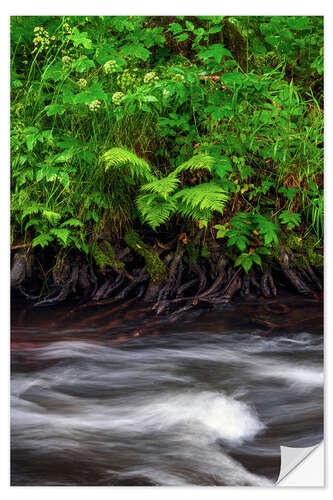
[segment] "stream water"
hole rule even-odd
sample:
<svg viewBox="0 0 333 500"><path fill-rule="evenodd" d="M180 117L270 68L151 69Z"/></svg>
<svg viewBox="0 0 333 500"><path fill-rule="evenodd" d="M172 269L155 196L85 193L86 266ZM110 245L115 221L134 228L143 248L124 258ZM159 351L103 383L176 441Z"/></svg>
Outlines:
<svg viewBox="0 0 333 500"><path fill-rule="evenodd" d="M308 447L323 439L323 344L321 303L287 297L282 304L237 304L210 311L190 311L179 322L172 324L167 320L146 330L137 329L150 313L137 304L109 313L110 307L83 309L69 314L70 306L40 310L14 303L12 312L11 441L11 485L248 485L271 486L277 480L280 467L280 446Z"/></svg>

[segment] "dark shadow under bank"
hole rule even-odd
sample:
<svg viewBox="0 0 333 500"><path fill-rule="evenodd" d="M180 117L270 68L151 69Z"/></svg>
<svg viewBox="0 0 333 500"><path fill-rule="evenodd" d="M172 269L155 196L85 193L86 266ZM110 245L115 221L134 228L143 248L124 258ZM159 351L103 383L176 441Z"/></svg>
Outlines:
<svg viewBox="0 0 333 500"><path fill-rule="evenodd" d="M133 297L127 300L117 300L101 302L90 301L82 303L68 302L54 306L36 307L19 296L14 294L11 301L11 326L21 328L39 326L43 328L50 327L53 332L57 329L68 331L69 339L72 331L76 331L75 336L80 332L83 338L90 334L96 335L100 338L108 337L113 332L121 332L120 337L125 339L145 335L168 332L188 324L195 331L197 321L214 325L217 320L220 326L219 333L237 328L258 332L262 335L272 335L276 333L292 331L304 331L309 327L313 330L322 333L323 325L323 306L322 295L317 294L305 297L285 291L273 298L253 297L245 299L241 297L235 297L232 302L227 303L198 305L194 309L182 311L176 315L166 310L163 315L157 315L153 305L145 303ZM61 336L65 339L66 335Z"/></svg>

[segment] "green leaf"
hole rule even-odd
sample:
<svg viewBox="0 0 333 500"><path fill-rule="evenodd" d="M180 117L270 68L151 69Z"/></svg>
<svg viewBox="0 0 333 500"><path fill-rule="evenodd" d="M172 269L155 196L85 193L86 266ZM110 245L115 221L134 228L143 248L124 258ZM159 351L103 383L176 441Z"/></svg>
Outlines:
<svg viewBox="0 0 333 500"><path fill-rule="evenodd" d="M32 203L25 207L22 213L22 217L21 215L22 220L28 215L36 214L42 211L41 207L36 203L32 202Z"/></svg>
<svg viewBox="0 0 333 500"><path fill-rule="evenodd" d="M87 49L91 49L92 47L92 42L88 37L88 33L86 32L80 32L75 26L72 31L72 33L68 38L72 40L75 47L82 45Z"/></svg>
<svg viewBox="0 0 333 500"><path fill-rule="evenodd" d="M55 83L66 76L66 71L64 71L63 65L61 61L53 64L47 67L43 75L42 76L42 80L53 80Z"/></svg>
<svg viewBox="0 0 333 500"><path fill-rule="evenodd" d="M262 262L261 257L256 253L252 253L251 255L253 262L254 262L260 266L261 266Z"/></svg>
<svg viewBox="0 0 333 500"><path fill-rule="evenodd" d="M222 59L223 56L226 56L233 57L231 52L227 49L221 44L211 44L208 49L204 48L205 49L201 49L200 53L198 55L199 58L204 60L204 61L208 59L214 59L216 63L220 63Z"/></svg>
<svg viewBox="0 0 333 500"><path fill-rule="evenodd" d="M29 220L25 226L25 230L32 226L36 226L36 229L41 226L41 219L33 218Z"/></svg>
<svg viewBox="0 0 333 500"><path fill-rule="evenodd" d="M185 21L186 28L190 31L193 31L194 29L195 28L193 23L189 21Z"/></svg>
<svg viewBox="0 0 333 500"><path fill-rule="evenodd" d="M61 227L65 226L76 227L84 227L84 224L79 220L75 218L71 218L61 224Z"/></svg>
<svg viewBox="0 0 333 500"><path fill-rule="evenodd" d="M182 34L176 36L175 38L180 42L184 41L189 38L187 37L190 36L186 33L182 33Z"/></svg>
<svg viewBox="0 0 333 500"><path fill-rule="evenodd" d="M179 33L183 31L183 30L182 26L178 23L170 23L169 25L169 29L166 31L171 31L174 35Z"/></svg>
<svg viewBox="0 0 333 500"><path fill-rule="evenodd" d="M218 224L213 227L216 229L217 229L216 238L223 238L225 237L227 232L227 228L223 225Z"/></svg>
<svg viewBox="0 0 333 500"><path fill-rule="evenodd" d="M246 79L247 81L247 76L246 76L239 72L228 72L230 73L225 73L219 77L221 81L224 85L232 87L234 85L238 85L242 84Z"/></svg>
<svg viewBox="0 0 333 500"><path fill-rule="evenodd" d="M106 95L104 91L103 90L102 85L96 82L95 82L86 90L75 95L73 99L74 103L78 104L79 103L83 103L87 105L91 104L94 100L106 100Z"/></svg>
<svg viewBox="0 0 333 500"><path fill-rule="evenodd" d="M121 54L125 56L132 56L136 57L145 61L147 61L151 54L152 53L141 44L137 43L138 44L130 44L126 45L121 48Z"/></svg>
<svg viewBox="0 0 333 500"><path fill-rule="evenodd" d="M291 229L296 226L299 226L301 222L301 215L298 213L290 213L289 211L285 210L279 215L279 219L280 219L282 224L287 224L287 229Z"/></svg>
<svg viewBox="0 0 333 500"><path fill-rule="evenodd" d="M247 247L250 242L248 238L247 237L232 230L229 230L227 233L228 241L227 246L229 247L233 245L236 245L239 249L241 251L245 251Z"/></svg>
<svg viewBox="0 0 333 500"><path fill-rule="evenodd" d="M213 169L215 173L218 177L222 179L226 176L227 172L232 172L233 170L231 162L229 158L227 157L221 157L217 159L217 164Z"/></svg>
<svg viewBox="0 0 333 500"><path fill-rule="evenodd" d="M286 198L287 198L291 201L293 200L296 195L298 191L298 189L296 188L291 188L283 186L278 189L278 192L284 194Z"/></svg>
<svg viewBox="0 0 333 500"><path fill-rule="evenodd" d="M43 248L48 245L48 244L54 240L54 237L49 233L43 233L39 235L32 240L32 247L35 247L39 245Z"/></svg>
<svg viewBox="0 0 333 500"><path fill-rule="evenodd" d="M172 173L168 176L160 179L154 178L153 181L142 186L140 190L148 192L156 193L166 199L175 191L181 181Z"/></svg>
<svg viewBox="0 0 333 500"><path fill-rule="evenodd" d="M253 262L252 255L250 255L246 253L242 253L236 260L235 262L235 266L241 265L247 274L250 269L251 269Z"/></svg>
<svg viewBox="0 0 333 500"><path fill-rule="evenodd" d="M22 134L25 140L27 147L28 151L32 151L38 140L39 141L43 142L43 137L41 133L37 128L33 127L25 127L27 128L23 129Z"/></svg>
<svg viewBox="0 0 333 500"><path fill-rule="evenodd" d="M105 163L105 173L110 169L129 168L129 172L132 179L151 182L153 178L150 165L144 160L136 155L136 154L121 148L113 148L103 154L102 158Z"/></svg>
<svg viewBox="0 0 333 500"><path fill-rule="evenodd" d="M42 215L52 224L57 224L61 218L61 214L58 213L50 210L45 210L45 208L42 212Z"/></svg>
<svg viewBox="0 0 333 500"><path fill-rule="evenodd" d="M253 215L253 219L258 225L258 231L264 238L264 243L266 246L269 245L274 242L274 243L278 244L278 238L277 234L279 230L278 226L274 223L265 218L265 217L258 214L259 215Z"/></svg>
<svg viewBox="0 0 333 500"><path fill-rule="evenodd" d="M68 239L71 231L69 229L63 228L52 228L50 231L50 233L55 235L66 247L68 243Z"/></svg>
<svg viewBox="0 0 333 500"><path fill-rule="evenodd" d="M155 96L149 95L145 95L142 97L142 101L147 102L158 102L158 100Z"/></svg>
<svg viewBox="0 0 333 500"><path fill-rule="evenodd" d="M12 85L15 89L16 88L22 87L23 84L22 83L19 79L15 79L16 80L13 80Z"/></svg>
<svg viewBox="0 0 333 500"><path fill-rule="evenodd" d="M304 30L312 28L309 24L309 17L305 16L293 16L289 18L287 16L287 23L289 26L291 28L298 31L299 30Z"/></svg>
<svg viewBox="0 0 333 500"><path fill-rule="evenodd" d="M44 107L47 109L47 116L61 115L65 112L66 108L64 105L54 104Z"/></svg>
<svg viewBox="0 0 333 500"><path fill-rule="evenodd" d="M86 57L81 57L72 63L72 68L78 71L79 72L83 72L89 68L94 68L95 66L94 61Z"/></svg>

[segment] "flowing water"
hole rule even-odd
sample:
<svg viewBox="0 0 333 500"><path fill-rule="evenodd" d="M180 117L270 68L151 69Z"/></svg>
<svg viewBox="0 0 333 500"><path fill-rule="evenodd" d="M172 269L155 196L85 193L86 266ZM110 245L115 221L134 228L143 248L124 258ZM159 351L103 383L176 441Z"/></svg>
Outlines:
<svg viewBox="0 0 333 500"><path fill-rule="evenodd" d="M280 466L280 446L305 447L321 442L323 435L323 342L320 305L313 301L288 299L282 304L267 306L257 304L228 306L216 311L189 312L177 323L164 322L141 332L138 328L149 313L133 303L126 311L119 309L109 316L107 307L83 310L68 314L68 308L60 307L37 310L16 305L12 313L12 410L11 414L12 428L12 485L248 485L271 486L277 480ZM273 323L280 326L270 331L268 327Z"/></svg>

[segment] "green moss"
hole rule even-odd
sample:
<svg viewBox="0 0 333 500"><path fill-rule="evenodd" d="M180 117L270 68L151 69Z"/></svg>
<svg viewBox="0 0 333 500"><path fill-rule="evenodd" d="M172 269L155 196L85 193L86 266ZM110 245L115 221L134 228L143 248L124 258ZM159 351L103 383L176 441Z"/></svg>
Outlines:
<svg viewBox="0 0 333 500"><path fill-rule="evenodd" d="M208 248L207 244L206 244L202 246L201 252L201 256L204 258L208 258L212 255L211 254Z"/></svg>
<svg viewBox="0 0 333 500"><path fill-rule="evenodd" d="M147 268L149 274L153 282L157 283L165 279L167 274L165 266L159 257L156 251L151 247L143 242L135 231L128 231L125 235L124 239L127 245L131 248L137 253L144 258Z"/></svg>
<svg viewBox="0 0 333 500"><path fill-rule="evenodd" d="M316 252L315 250L317 241L316 237L313 235L309 235L308 237L304 239L304 248L307 254L310 263L313 267L322 268L324 264L324 258L321 254Z"/></svg>
<svg viewBox="0 0 333 500"><path fill-rule="evenodd" d="M308 259L303 255L298 253L294 253L293 256L293 261L294 267L298 268L302 268L305 269L308 265Z"/></svg>
<svg viewBox="0 0 333 500"><path fill-rule="evenodd" d="M191 265L195 264L198 260L200 253L198 248L194 245L193 241L188 241L188 242L186 246L186 251L188 255L190 265Z"/></svg>
<svg viewBox="0 0 333 500"><path fill-rule="evenodd" d="M302 239L303 238L298 237L298 236L295 232L291 231L288 232L288 233L284 235L285 237L285 243L289 248L293 250L297 250L301 249L303 244Z"/></svg>
<svg viewBox="0 0 333 500"><path fill-rule="evenodd" d="M316 245L316 237L310 234L304 238L300 238L295 232L291 231L284 235L284 242L286 246L294 252L294 257L293 261L295 267L304 268L308 267L309 262L313 267L322 268L323 266L323 256L315 251Z"/></svg>
<svg viewBox="0 0 333 500"><path fill-rule="evenodd" d="M93 252L92 252L96 263L101 269L105 269L106 265L112 268L118 272L122 272L125 266L124 263L116 259L115 253L112 247L109 242L104 240L94 245Z"/></svg>

